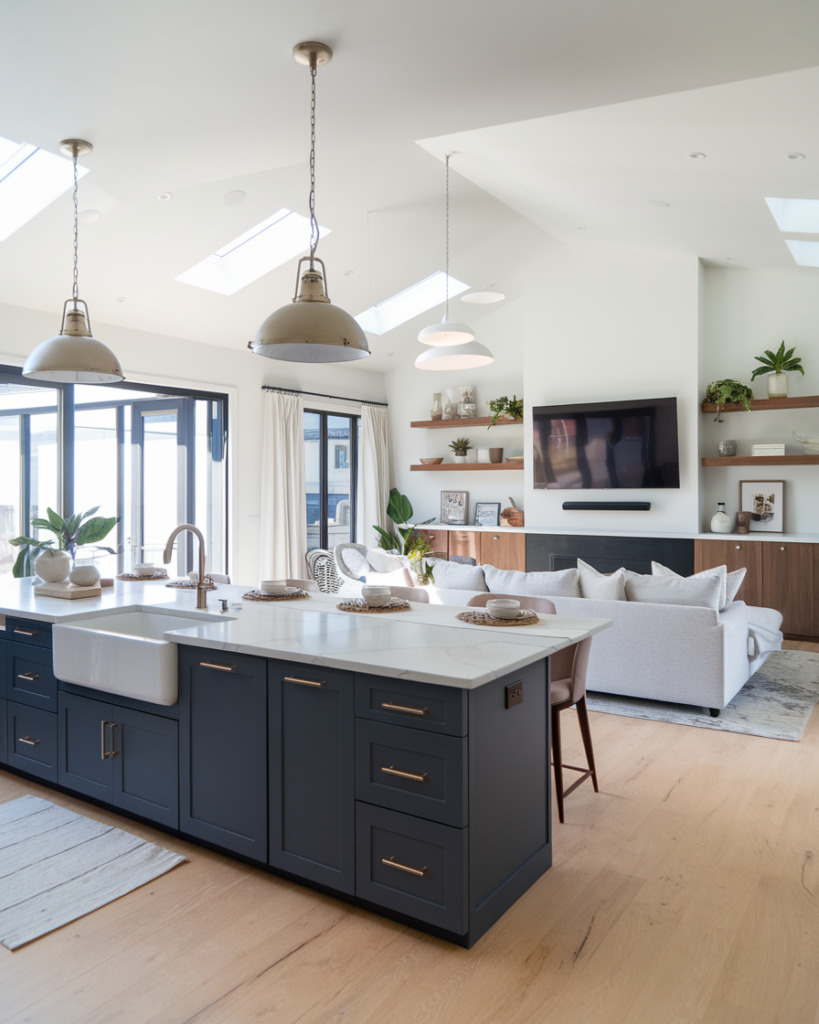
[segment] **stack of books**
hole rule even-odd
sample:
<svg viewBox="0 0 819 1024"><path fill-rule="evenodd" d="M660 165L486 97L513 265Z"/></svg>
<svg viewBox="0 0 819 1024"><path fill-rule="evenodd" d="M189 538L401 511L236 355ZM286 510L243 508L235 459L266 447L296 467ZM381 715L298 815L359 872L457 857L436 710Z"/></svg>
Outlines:
<svg viewBox="0 0 819 1024"><path fill-rule="evenodd" d="M752 456L785 456L785 443L763 443L761 444L752 444Z"/></svg>

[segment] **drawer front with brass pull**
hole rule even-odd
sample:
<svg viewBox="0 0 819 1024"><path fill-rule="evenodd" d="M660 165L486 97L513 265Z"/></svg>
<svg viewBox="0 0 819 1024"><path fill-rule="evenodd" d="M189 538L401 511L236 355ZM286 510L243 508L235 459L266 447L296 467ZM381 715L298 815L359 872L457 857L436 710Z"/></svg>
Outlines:
<svg viewBox="0 0 819 1024"><path fill-rule="evenodd" d="M30 646L42 647L50 649L52 645L52 624L16 618L11 616L6 616L6 624L5 639L18 643L24 643Z"/></svg>
<svg viewBox="0 0 819 1024"><path fill-rule="evenodd" d="M8 760L7 727L7 700L0 698L0 764L6 764Z"/></svg>
<svg viewBox="0 0 819 1024"><path fill-rule="evenodd" d="M361 898L448 930L459 935L466 933L467 884L466 861L467 857L468 829L458 829L360 802L356 806L357 852L356 895Z"/></svg>
<svg viewBox="0 0 819 1024"><path fill-rule="evenodd" d="M12 701L8 701L7 712L8 762L11 766L53 782L57 782L57 718L55 714Z"/></svg>
<svg viewBox="0 0 819 1024"><path fill-rule="evenodd" d="M416 730L357 719L356 724L356 799L457 827L468 825L466 792L467 772L467 742L464 738L432 734Z"/></svg>
<svg viewBox="0 0 819 1024"><path fill-rule="evenodd" d="M468 691L455 688L356 673L356 717L389 724L399 725L419 730L456 736L464 736L467 732L467 703Z"/></svg>
<svg viewBox="0 0 819 1024"><path fill-rule="evenodd" d="M6 651L7 698L12 700L48 711L57 712L57 681L52 670L52 653L50 649L32 647L16 642L4 644Z"/></svg>

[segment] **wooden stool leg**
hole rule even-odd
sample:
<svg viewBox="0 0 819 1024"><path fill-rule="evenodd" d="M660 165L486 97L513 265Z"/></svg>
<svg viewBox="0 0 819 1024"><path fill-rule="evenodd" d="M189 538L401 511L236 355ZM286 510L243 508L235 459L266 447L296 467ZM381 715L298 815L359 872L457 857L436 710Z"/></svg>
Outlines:
<svg viewBox="0 0 819 1024"><path fill-rule="evenodd" d="M560 712L552 706L551 711L552 739L552 745L555 785L559 816L559 821L564 824L564 803L562 757L562 752L560 726Z"/></svg>
<svg viewBox="0 0 819 1024"><path fill-rule="evenodd" d="M585 694L581 699L577 701L576 708L583 742L588 765L591 772L591 776L595 792L599 792L596 770L593 751L588 712Z"/></svg>

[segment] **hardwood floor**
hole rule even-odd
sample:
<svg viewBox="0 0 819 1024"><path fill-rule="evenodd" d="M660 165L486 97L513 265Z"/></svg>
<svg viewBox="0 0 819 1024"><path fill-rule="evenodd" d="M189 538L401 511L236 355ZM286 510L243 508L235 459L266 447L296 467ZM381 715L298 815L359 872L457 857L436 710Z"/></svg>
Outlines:
<svg viewBox="0 0 819 1024"><path fill-rule="evenodd" d="M276 1024L490 1024L809 1024L819 1023L819 713L815 710L801 742L791 743L599 714L591 716L602 793L585 784L566 800L567 825L555 825L555 865L470 951L462 949L0 771L0 803L30 792L184 853L188 862L131 894L11 954L0 946L0 1021L16 1024L204 1024L272 1022ZM566 758L582 757L579 733L566 715ZM787 643L787 647L819 651L819 644Z"/></svg>

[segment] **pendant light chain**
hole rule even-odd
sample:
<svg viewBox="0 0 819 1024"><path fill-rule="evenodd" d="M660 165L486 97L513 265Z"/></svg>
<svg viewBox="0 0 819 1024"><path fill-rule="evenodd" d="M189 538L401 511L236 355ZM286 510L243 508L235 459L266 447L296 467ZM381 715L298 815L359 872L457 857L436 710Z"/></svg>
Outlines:
<svg viewBox="0 0 819 1024"><path fill-rule="evenodd" d="M315 145L316 135L315 131L316 117L316 82L317 66L314 59L310 64L311 78L311 141L310 164L310 181L311 185L309 199L310 221L310 269L314 269L314 258L319 239L319 229L315 213Z"/></svg>
<svg viewBox="0 0 819 1024"><path fill-rule="evenodd" d="M74 208L74 255L73 278L73 297L75 309L78 296L78 156L75 148L73 156L74 184L74 192L73 196Z"/></svg>
<svg viewBox="0 0 819 1024"><path fill-rule="evenodd" d="M449 203L450 199L449 184L449 168L450 154L446 154L446 252L445 263L446 267L445 280L445 310L444 321L449 321Z"/></svg>

